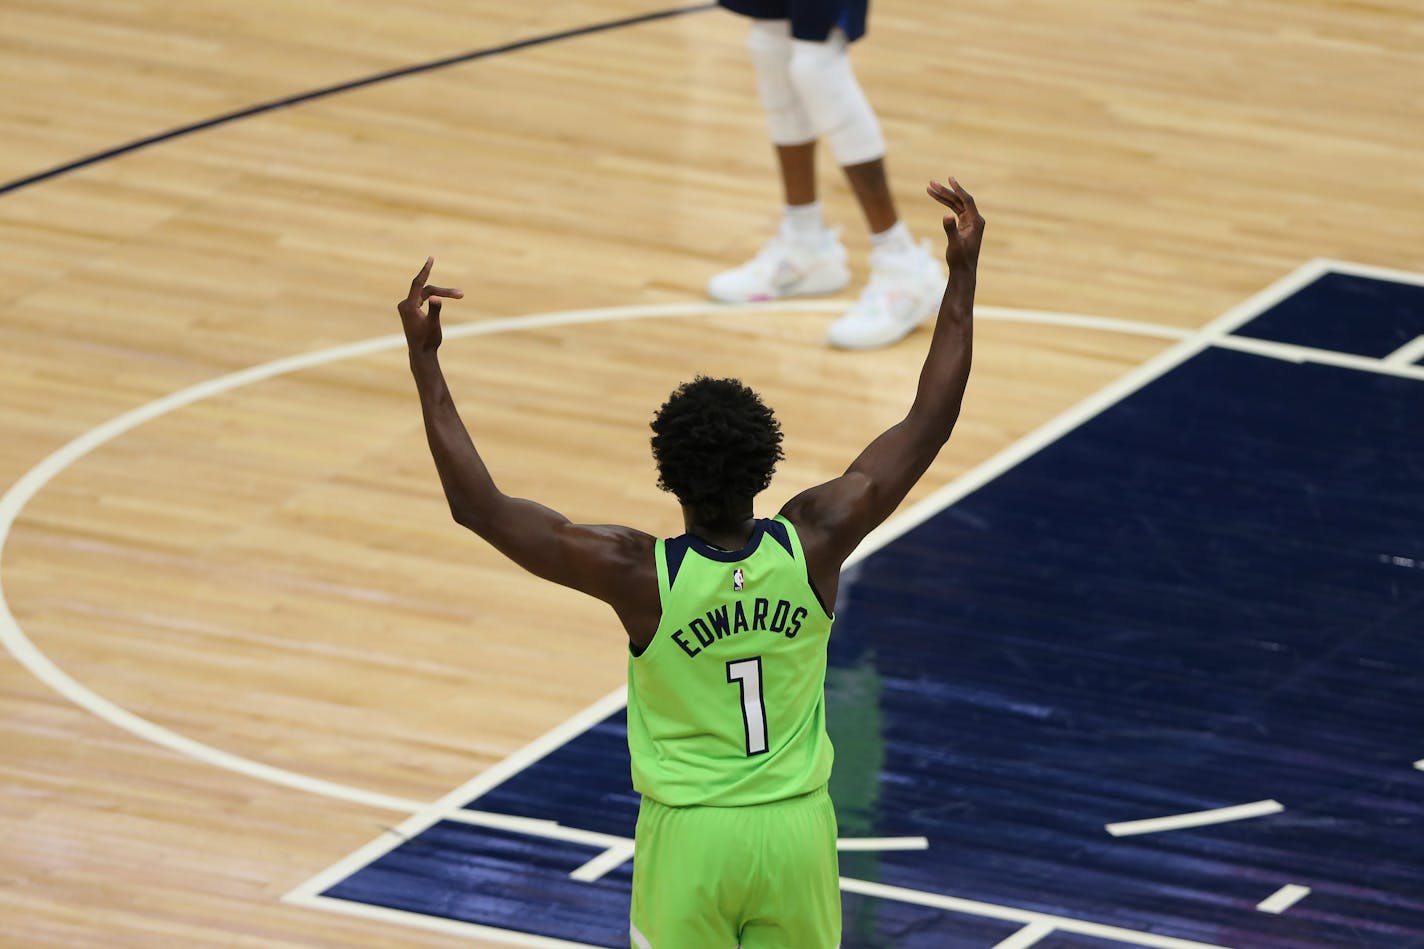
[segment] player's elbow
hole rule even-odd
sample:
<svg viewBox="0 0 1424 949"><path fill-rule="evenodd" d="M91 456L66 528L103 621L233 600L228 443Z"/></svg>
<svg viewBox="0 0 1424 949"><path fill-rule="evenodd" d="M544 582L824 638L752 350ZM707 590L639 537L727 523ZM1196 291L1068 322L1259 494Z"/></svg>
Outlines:
<svg viewBox="0 0 1424 949"><path fill-rule="evenodd" d="M493 510L491 505L474 503L470 499L460 496L447 496L451 517L459 525L483 537L491 531L493 520Z"/></svg>
<svg viewBox="0 0 1424 949"><path fill-rule="evenodd" d="M493 523L498 517L502 504L508 500L492 484L484 485L453 477L442 477L442 485L452 519L461 526L483 536L493 529Z"/></svg>
<svg viewBox="0 0 1424 949"><path fill-rule="evenodd" d="M520 516L521 503L497 491L488 496L477 500L462 497L449 499L451 515L455 522L474 533L497 548L501 548L528 528Z"/></svg>
<svg viewBox="0 0 1424 949"><path fill-rule="evenodd" d="M451 502L450 507L451 517L457 524L476 533L480 533L485 524L486 519L480 516L477 511L465 505Z"/></svg>

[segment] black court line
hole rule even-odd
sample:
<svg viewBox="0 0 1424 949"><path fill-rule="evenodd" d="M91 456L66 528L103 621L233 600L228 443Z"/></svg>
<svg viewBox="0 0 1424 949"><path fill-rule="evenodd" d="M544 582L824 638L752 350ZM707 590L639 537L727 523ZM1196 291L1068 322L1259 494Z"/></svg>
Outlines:
<svg viewBox="0 0 1424 949"><path fill-rule="evenodd" d="M243 119L392 80L515 51L597 33L712 9L716 2L703 2L566 30L483 49L471 51L397 69L271 101L148 136L23 178L0 184L0 196L148 147Z"/></svg>

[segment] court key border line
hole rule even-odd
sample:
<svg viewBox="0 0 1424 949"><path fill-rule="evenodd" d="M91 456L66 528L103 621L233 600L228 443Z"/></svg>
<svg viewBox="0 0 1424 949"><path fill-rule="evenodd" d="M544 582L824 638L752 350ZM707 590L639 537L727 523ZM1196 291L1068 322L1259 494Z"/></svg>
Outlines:
<svg viewBox="0 0 1424 949"><path fill-rule="evenodd" d="M1280 813L1285 809L1281 803L1272 799L1231 806L1152 818L1105 824L1106 831L1113 837L1149 834L1243 820Z"/></svg>
<svg viewBox="0 0 1424 949"><path fill-rule="evenodd" d="M0 643L34 675L68 700L134 735L209 764L296 789L417 816L431 806L448 808L447 798L463 796L464 787L430 805L317 779L243 758L170 731L107 701L66 674L33 645L16 621L3 592L3 545L21 509L54 476L96 448L145 422L212 395L294 371L396 348L405 342L400 335L392 335L274 361L189 387L123 414L69 442L26 473L0 499ZM847 567L1027 456L1024 445L1044 446L1177 363L1221 339L1228 325L1234 326L1328 272L1347 272L1424 285L1423 276L1336 261L1316 260L1303 266L1196 332L1129 320L983 306L976 309L979 317L1145 335L1180 341L1174 347L906 511L871 535L847 563ZM823 312L838 304L830 300L751 307L732 307L704 304L632 306L493 320L447 328L447 338L621 319L701 315L756 310ZM623 703L621 688L481 775L491 778L528 756L530 763L569 739L559 737L572 725L574 735L588 726L579 724L587 713L614 699L613 711ZM461 819L510 830L559 837L588 834L556 823L459 809ZM1269 351L1268 343L1261 354L1293 359L1299 354ZM1348 367L1390 372L1391 367L1380 364ZM1414 375L1409 366L1392 374Z"/></svg>
<svg viewBox="0 0 1424 949"><path fill-rule="evenodd" d="M1257 904L1256 909L1262 912L1278 915L1282 913L1311 893L1311 887L1295 884L1288 884L1283 886L1273 894Z"/></svg>

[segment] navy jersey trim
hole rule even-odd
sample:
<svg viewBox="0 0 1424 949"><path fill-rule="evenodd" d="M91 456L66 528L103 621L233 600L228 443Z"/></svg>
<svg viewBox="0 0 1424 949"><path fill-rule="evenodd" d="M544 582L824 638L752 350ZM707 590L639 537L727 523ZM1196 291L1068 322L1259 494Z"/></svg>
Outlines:
<svg viewBox="0 0 1424 949"><path fill-rule="evenodd" d="M677 538L665 540L664 547L668 579L668 589L671 590L675 584L676 578L682 564L690 548L691 542L691 535L683 535Z"/></svg>
<svg viewBox="0 0 1424 949"><path fill-rule="evenodd" d="M668 586L671 591L681 566L690 551L694 551L703 558L722 563L734 563L747 559L757 550L764 537L770 536L794 558L793 546L784 525L771 519L757 519L752 533L746 544L738 550L728 551L712 545L692 534L686 534L664 541L668 576Z"/></svg>
<svg viewBox="0 0 1424 949"><path fill-rule="evenodd" d="M764 526L765 533L781 545L791 557L795 559L794 549L785 524L779 521L769 519L758 522Z"/></svg>

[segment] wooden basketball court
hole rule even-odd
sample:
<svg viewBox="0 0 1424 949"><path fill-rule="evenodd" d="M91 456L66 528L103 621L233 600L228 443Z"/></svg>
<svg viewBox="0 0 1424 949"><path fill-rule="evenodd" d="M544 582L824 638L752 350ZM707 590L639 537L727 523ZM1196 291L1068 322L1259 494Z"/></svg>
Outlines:
<svg viewBox="0 0 1424 949"><path fill-rule="evenodd" d="M11 654L1 661L0 944L18 946L463 946L496 944L350 919L280 902L294 886L616 689L626 674L622 632L603 606L523 575L448 519L402 352L388 337L399 331L393 305L427 254L437 257L436 281L467 291L444 311L447 326L491 324L447 343L444 364L457 400L501 485L583 519L679 533L677 505L655 489L646 422L669 390L694 373L738 376L764 393L787 429L787 457L762 511L835 474L908 404L928 335L870 354L831 352L821 340L835 307L749 311L698 307L707 276L750 255L773 226L779 199L739 20L718 10L625 0L297 4L268 0L179 5L8 0L0 73L0 485L7 489L0 569ZM878 0L855 66L884 124L899 210L918 236L940 242L925 180L954 173L977 197L989 222L978 290L984 308L1116 318L1166 328L1150 336L1007 318L981 321L968 400L955 438L910 501L924 497L1310 259L1324 257L1417 272L1424 243L1424 20L1413 2L931 4ZM823 152L823 196L863 281L867 240L848 190ZM486 54L164 137L249 108L474 51ZM525 327L515 317L632 307Z"/></svg>

